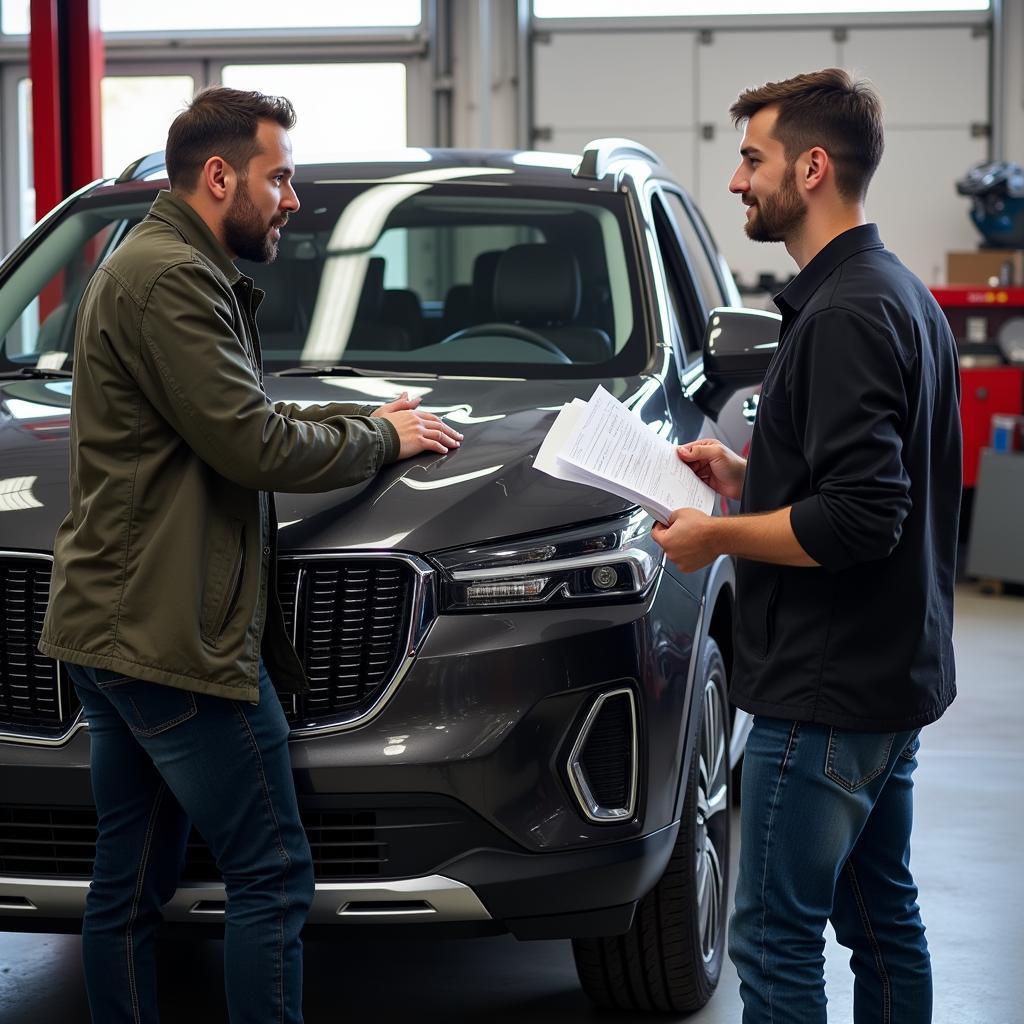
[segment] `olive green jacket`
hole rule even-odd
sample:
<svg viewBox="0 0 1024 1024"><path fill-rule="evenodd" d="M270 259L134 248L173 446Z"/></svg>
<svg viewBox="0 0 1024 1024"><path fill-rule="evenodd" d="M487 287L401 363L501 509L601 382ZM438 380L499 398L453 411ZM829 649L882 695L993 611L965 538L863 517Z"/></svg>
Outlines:
<svg viewBox="0 0 1024 1024"><path fill-rule="evenodd" d="M147 216L101 266L86 289L77 320L71 413L70 510L56 536L50 597L39 648L53 658L212 695L257 701L260 652L278 689L297 691L307 686L301 665L287 636L275 585L276 525L272 491L319 492L356 484L399 456L398 434L387 420L368 417L372 407L338 404L305 407L273 402L264 394L255 312L263 295L236 267L201 218L177 196L162 191Z"/></svg>

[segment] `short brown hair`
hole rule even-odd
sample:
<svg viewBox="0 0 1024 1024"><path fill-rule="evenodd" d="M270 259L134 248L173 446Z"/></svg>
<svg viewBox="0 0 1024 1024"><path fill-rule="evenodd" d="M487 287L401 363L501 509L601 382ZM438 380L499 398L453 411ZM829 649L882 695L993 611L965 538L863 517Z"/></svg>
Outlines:
<svg viewBox="0 0 1024 1024"><path fill-rule="evenodd" d="M256 137L260 120L271 120L288 130L294 127L296 118L293 106L287 98L265 95L256 91L244 91L223 87L211 87L197 94L187 108L176 117L169 129L165 150L165 164L172 189L191 193L196 188L201 170L211 156L221 156L243 179L249 162L260 151Z"/></svg>
<svg viewBox="0 0 1024 1024"><path fill-rule="evenodd" d="M815 145L825 149L835 166L837 189L846 200L863 200L869 183L880 161L884 145L881 104L878 94L868 81L855 81L844 69L829 68L745 90L730 108L730 114L737 126L767 106L776 105L779 111L773 135L784 147L789 162Z"/></svg>

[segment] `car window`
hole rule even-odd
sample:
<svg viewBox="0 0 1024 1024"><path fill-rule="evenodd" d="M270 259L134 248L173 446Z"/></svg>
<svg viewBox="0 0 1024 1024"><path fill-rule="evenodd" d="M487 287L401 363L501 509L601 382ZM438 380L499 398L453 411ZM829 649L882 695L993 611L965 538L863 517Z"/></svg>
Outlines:
<svg viewBox="0 0 1024 1024"><path fill-rule="evenodd" d="M301 367L346 365L385 372L400 370L509 376L592 377L639 372L647 363L649 341L638 305L638 271L625 198L621 194L531 187L331 180L298 184L302 208L291 215L273 264L237 263L265 294L257 319L268 374ZM101 260L145 214L156 192L134 193L131 204L113 187L81 200L34 246L4 266L0 291L0 365L33 365L43 351L72 353L75 315L85 285Z"/></svg>
<svg viewBox="0 0 1024 1024"><path fill-rule="evenodd" d="M715 307L729 304L715 269L712 259L684 201L678 193L670 189L665 189L664 194L692 270L696 276L705 312Z"/></svg>
<svg viewBox="0 0 1024 1024"><path fill-rule="evenodd" d="M677 341L684 359L696 353L700 347L706 315L703 300L698 292L684 256L674 226L658 193L652 193L651 199L656 235L675 321L679 334Z"/></svg>
<svg viewBox="0 0 1024 1024"><path fill-rule="evenodd" d="M451 287L473 287L474 269L478 267L478 260L488 253L504 251L517 244L544 243L544 235L536 227L496 224L481 226L452 224L442 226L386 228L371 251L371 257L381 257L385 260L384 289L413 289L426 305L442 306Z"/></svg>
<svg viewBox="0 0 1024 1024"><path fill-rule="evenodd" d="M61 222L13 268L0 291L0 333L4 361L20 365L34 365L45 355L51 367L58 367L73 351L75 314L84 289L96 268L128 226L122 210L111 210L109 215L84 214ZM136 218L142 215L144 208L135 212Z"/></svg>

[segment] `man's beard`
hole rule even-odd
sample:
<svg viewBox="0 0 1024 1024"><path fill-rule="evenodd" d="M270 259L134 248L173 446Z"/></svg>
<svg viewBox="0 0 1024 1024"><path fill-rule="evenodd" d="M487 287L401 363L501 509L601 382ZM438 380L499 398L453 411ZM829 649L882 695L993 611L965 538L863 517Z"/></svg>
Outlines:
<svg viewBox="0 0 1024 1024"><path fill-rule="evenodd" d="M762 242L773 242L784 241L800 228L807 214L807 205L802 199L796 186L795 167L791 165L788 169L786 176L777 190L769 196L756 202L754 214L746 221L745 230L751 240Z"/></svg>
<svg viewBox="0 0 1024 1024"><path fill-rule="evenodd" d="M223 222L223 228L226 245L230 251L240 258L259 263L272 263L278 254L278 244L270 237L271 228L281 226L287 218L274 217L268 222L264 221L252 199L245 182L240 181L234 198Z"/></svg>

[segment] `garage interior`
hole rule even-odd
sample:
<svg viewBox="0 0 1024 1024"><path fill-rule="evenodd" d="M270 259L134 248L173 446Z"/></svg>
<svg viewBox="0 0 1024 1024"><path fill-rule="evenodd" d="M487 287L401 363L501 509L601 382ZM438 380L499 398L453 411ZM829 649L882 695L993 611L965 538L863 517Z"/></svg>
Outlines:
<svg viewBox="0 0 1024 1024"><path fill-rule="evenodd" d="M963 3L700 3L683 0L376 0L375 4L297 2L286 8L254 2L232 11L195 3L153 5L94 0L0 0L0 254L10 254L54 204L97 177L115 177L136 158L162 149L168 122L195 92L215 83L288 95L300 114L293 136L297 163L342 160L355 153L454 147L580 154L592 139L630 138L651 148L693 197L735 276L744 305L765 310L794 271L784 247L752 244L743 233L739 200L727 191L740 140L727 112L740 89L820 67L844 67L876 84L886 109L885 154L868 196L867 212L887 244L934 292L956 336L961 367L964 480L955 628L958 698L942 719L924 731L915 784L914 870L933 963L936 1024L1020 1024L1024 1019L1024 885L1020 870L1024 818L1015 810L1024 787L1024 704L1017 695L1024 656L1024 304L1024 212L1016 243L988 244L970 218L973 198L963 186L972 167L1024 164L1024 0L975 0ZM336 940L311 939L305 947L305 1016L313 1024L343 1019L572 1022L605 1019L580 990L568 941L517 942L512 936L432 939L350 931ZM78 936L5 932L0 925L0 1019L7 1024L88 1022ZM197 1024L226 1020L219 940L168 937L160 946L161 1020ZM830 936L825 949L830 1022L853 1021L849 955ZM740 1019L737 975L727 959L716 992L706 1007L682 1019L703 1024ZM5 521L20 510L0 495L0 550L8 546ZM1023 177L1009 201L1024 211ZM733 859L739 810L733 808ZM45 88L32 83L45 70Z"/></svg>

